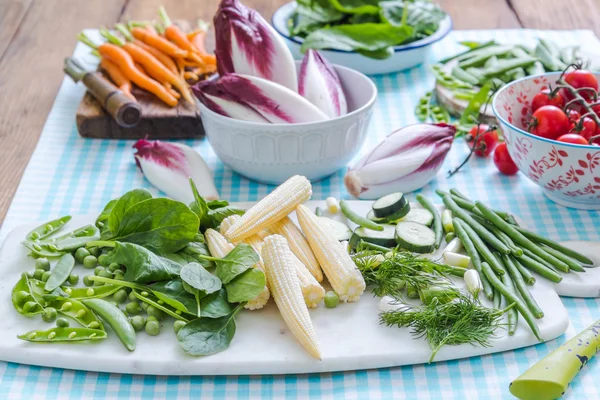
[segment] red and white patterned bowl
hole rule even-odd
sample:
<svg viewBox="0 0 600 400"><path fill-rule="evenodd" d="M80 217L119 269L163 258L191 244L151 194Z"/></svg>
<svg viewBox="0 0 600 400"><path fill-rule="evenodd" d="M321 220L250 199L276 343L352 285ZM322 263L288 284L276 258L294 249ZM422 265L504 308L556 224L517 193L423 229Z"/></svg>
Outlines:
<svg viewBox="0 0 600 400"><path fill-rule="evenodd" d="M531 100L541 90L553 84L561 73L550 73L542 75L523 78L503 87L493 98L493 111L502 129L509 153L522 173L543 189L545 195L556 203L569 207L593 210L600 209L600 147L589 145L579 145L559 142L539 137L528 132L524 129L531 115ZM600 74L596 75L600 80Z"/></svg>

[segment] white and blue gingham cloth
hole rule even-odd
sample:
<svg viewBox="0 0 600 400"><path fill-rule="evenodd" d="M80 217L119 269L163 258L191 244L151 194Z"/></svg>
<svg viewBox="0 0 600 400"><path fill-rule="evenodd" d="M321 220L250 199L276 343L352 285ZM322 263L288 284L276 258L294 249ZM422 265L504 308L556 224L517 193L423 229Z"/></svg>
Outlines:
<svg viewBox="0 0 600 400"><path fill-rule="evenodd" d="M563 298L572 322L564 336L547 343L523 349L462 360L404 367L321 374L274 376L172 377L125 375L54 369L0 362L0 399L156 398L247 399L269 398L284 399L320 398L329 399L510 399L508 384L530 366L600 317L600 300ZM36 149L27 167L0 233L1 241L13 227L32 221L44 220L66 214L98 213L106 202L133 188L144 187L156 193L136 168L132 154L132 142L82 139L77 133L73 118L84 90L65 79L47 121ZM456 187L466 194L500 209L510 210L539 232L555 239L600 241L598 212L574 210L558 206L545 198L539 188L522 176L506 177L497 172L491 159L474 159L454 177L446 179L446 171L460 163L468 150L464 141L458 139L436 180L421 191L435 200L434 189ZM394 129L416 122L413 109L420 96L433 87L433 78L425 65L402 73L374 77L379 93L365 151ZM502 30L498 31L456 31L435 46L431 61L462 50L456 41L495 39L502 42L533 43L537 37L547 37L562 45L580 44L591 52L600 47L600 43L591 31L563 31ZM268 193L273 188L250 181L233 172L219 161L206 140L185 142L197 148L215 172L216 184L223 198L232 201L254 201ZM600 399L600 365L593 359L579 374L564 397L571 399ZM343 170L313 185L314 199L323 199L328 196L349 197L343 186Z"/></svg>

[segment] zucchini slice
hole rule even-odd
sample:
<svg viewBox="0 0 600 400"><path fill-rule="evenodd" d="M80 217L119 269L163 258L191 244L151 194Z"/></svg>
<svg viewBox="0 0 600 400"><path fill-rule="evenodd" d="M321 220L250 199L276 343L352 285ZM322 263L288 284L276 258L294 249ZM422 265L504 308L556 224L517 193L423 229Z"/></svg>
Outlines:
<svg viewBox="0 0 600 400"><path fill-rule="evenodd" d="M349 227L345 224L324 216L318 218L324 226L325 225L327 229L331 232L338 241L348 241L352 234L352 232Z"/></svg>
<svg viewBox="0 0 600 400"><path fill-rule="evenodd" d="M384 230L382 231L375 231L360 227L355 230L352 236L351 243L358 243L361 239L367 242L390 248L396 247L395 232L395 228L393 225L383 224Z"/></svg>
<svg viewBox="0 0 600 400"><path fill-rule="evenodd" d="M426 226L418 223L408 221L410 222L400 222L396 225L395 232L395 239L398 245L409 251L419 253L430 253L434 251L436 242L434 231Z"/></svg>
<svg viewBox="0 0 600 400"><path fill-rule="evenodd" d="M434 217L432 213L426 209L422 208L411 208L408 214L399 220L398 222L415 222L426 226L430 226L432 224Z"/></svg>
<svg viewBox="0 0 600 400"><path fill-rule="evenodd" d="M397 192L382 197L378 199L373 203L372 207L375 217L380 218L389 217L404 208L408 203L403 193Z"/></svg>

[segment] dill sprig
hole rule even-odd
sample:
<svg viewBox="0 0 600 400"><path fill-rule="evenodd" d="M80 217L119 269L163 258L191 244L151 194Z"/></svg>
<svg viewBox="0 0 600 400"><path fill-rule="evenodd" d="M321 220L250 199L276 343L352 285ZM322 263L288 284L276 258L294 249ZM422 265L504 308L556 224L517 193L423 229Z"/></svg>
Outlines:
<svg viewBox="0 0 600 400"><path fill-rule="evenodd" d="M461 292L453 301L446 303L440 303L436 297L429 305L413 306L405 303L397 310L380 313L380 323L390 326L411 327L411 333L417 338L424 337L433 351L429 361L432 362L439 350L446 345L458 345L467 343L484 347L490 347L489 340L494 337L494 333L501 324L502 315L513 306L502 310L498 310L485 307L476 299L471 296Z"/></svg>

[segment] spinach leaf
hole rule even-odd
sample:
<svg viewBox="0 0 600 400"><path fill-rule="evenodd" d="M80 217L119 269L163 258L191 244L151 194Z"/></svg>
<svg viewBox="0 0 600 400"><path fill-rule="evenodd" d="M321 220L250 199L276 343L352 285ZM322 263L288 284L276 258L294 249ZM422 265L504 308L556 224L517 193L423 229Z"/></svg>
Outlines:
<svg viewBox="0 0 600 400"><path fill-rule="evenodd" d="M317 49L335 49L349 51L358 51L379 52L376 54L383 55L379 51L388 47L396 45L403 42L412 36L413 31L412 27L404 26L397 27L389 24L375 23L363 23L365 24L344 25L340 25L322 28L309 34L304 41L301 49L304 53L308 48Z"/></svg>
<svg viewBox="0 0 600 400"><path fill-rule="evenodd" d="M241 304L229 314L219 318L199 318L189 322L181 328L177 334L177 338L180 345L186 353L195 356L205 356L217 353L227 349L236 331L236 327L234 318L243 305Z"/></svg>
<svg viewBox="0 0 600 400"><path fill-rule="evenodd" d="M394 53L393 47L390 46L379 50L374 51L358 50L357 51L358 53L363 55L363 56L375 59L385 59L392 56Z"/></svg>
<svg viewBox="0 0 600 400"><path fill-rule="evenodd" d="M201 314L202 317L213 318L217 318L222 317L230 313L232 309L227 299L227 291L223 288L218 291L213 293L206 296L200 300Z"/></svg>
<svg viewBox="0 0 600 400"><path fill-rule="evenodd" d="M331 4L329 0L298 0L295 12L297 16L301 16L322 24L335 22L341 20L344 16L344 14L338 10Z"/></svg>
<svg viewBox="0 0 600 400"><path fill-rule="evenodd" d="M214 229L218 228L222 221L226 218L232 215L243 215L246 211L232 206L227 206L223 207L209 210L206 216L205 220L203 220L202 228L206 229L210 228Z"/></svg>
<svg viewBox="0 0 600 400"><path fill-rule="evenodd" d="M193 212L197 215L201 226L203 221L209 210L208 205L204 198L200 195L194 182L190 177L190 183L192 191L194 196L195 202L191 208Z"/></svg>
<svg viewBox="0 0 600 400"><path fill-rule="evenodd" d="M205 292L206 294L210 294L220 290L222 285L222 284L218 277L214 276L201 265L197 263L189 263L182 268L180 272L181 280L196 290Z"/></svg>
<svg viewBox="0 0 600 400"><path fill-rule="evenodd" d="M190 183L195 200L195 202L190 205L190 209L198 216L200 223L199 231L203 232L209 228L217 228L226 217L233 215L241 215L245 211L228 205L230 204L226 201L222 200L216 200L208 202L201 196L200 196L192 179L190 177Z"/></svg>
<svg viewBox="0 0 600 400"><path fill-rule="evenodd" d="M107 254L107 259L108 263L117 263L126 266L126 271L124 277L126 281L138 283L148 283L172 279L178 276L181 268L179 264L166 258L158 256L146 248L133 243L126 243L116 242L114 249Z"/></svg>
<svg viewBox="0 0 600 400"><path fill-rule="evenodd" d="M230 303L235 303L248 301L257 297L262 291L266 283L266 279L264 273L259 269L253 268L246 271L238 276L225 286L227 293L227 298Z"/></svg>
<svg viewBox="0 0 600 400"><path fill-rule="evenodd" d="M379 14L379 8L378 4L381 0L329 0L330 4L337 10L344 13L351 14Z"/></svg>
<svg viewBox="0 0 600 400"><path fill-rule="evenodd" d="M446 15L444 11L435 4L428 2L384 1L379 4L381 9L381 17L384 21L396 26L401 26L408 23L414 30L413 36L418 35L428 36L434 33L439 27L440 22L444 19Z"/></svg>
<svg viewBox="0 0 600 400"><path fill-rule="evenodd" d="M167 304L176 309L196 316L196 301L194 296L190 294L184 289L182 279L176 278L168 281L157 282L148 286L152 292L158 299L162 300Z"/></svg>
<svg viewBox="0 0 600 400"><path fill-rule="evenodd" d="M222 259L216 261L217 266L214 274L220 279L223 284L226 284L230 282L239 275L243 273L259 262L260 258L254 249L249 245L243 243L238 245Z"/></svg>
<svg viewBox="0 0 600 400"><path fill-rule="evenodd" d="M134 189L121 196L115 203L110 212L108 219L108 227L110 231L115 232L119 229L122 220L126 212L133 206L141 202L152 198L151 193L143 189Z"/></svg>
<svg viewBox="0 0 600 400"><path fill-rule="evenodd" d="M112 200L107 203L102 211L95 221L95 226L96 226L102 230L106 229L107 231L108 229L108 220L111 212L115 205L118 201L119 199L117 198Z"/></svg>
<svg viewBox="0 0 600 400"><path fill-rule="evenodd" d="M177 262L183 266L191 262L197 262L207 269L214 268L216 264L211 260L207 260L204 256L211 256L211 255L205 242L203 235L199 234L195 236L194 241L190 242L182 249L175 253L170 253L163 256Z"/></svg>
<svg viewBox="0 0 600 400"><path fill-rule="evenodd" d="M135 204L126 210L122 216L116 229L111 229L112 235L111 239L123 242L128 242L141 245L158 254L165 254L178 251L193 240L198 231L199 223L198 217L183 203L164 198L153 198Z"/></svg>
<svg viewBox="0 0 600 400"><path fill-rule="evenodd" d="M207 205L210 210L228 206L229 204L229 202L228 201L219 199L220 200L214 200L207 202Z"/></svg>

